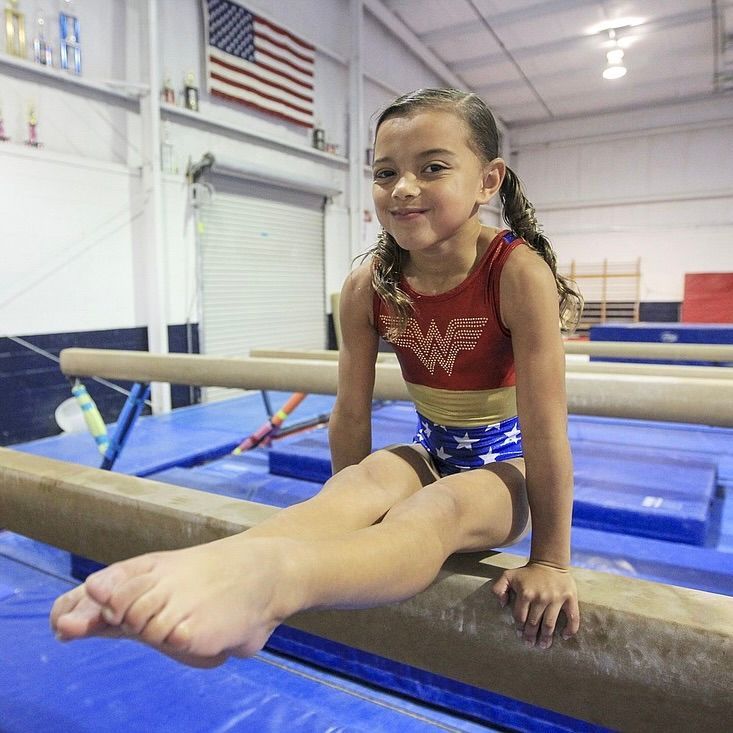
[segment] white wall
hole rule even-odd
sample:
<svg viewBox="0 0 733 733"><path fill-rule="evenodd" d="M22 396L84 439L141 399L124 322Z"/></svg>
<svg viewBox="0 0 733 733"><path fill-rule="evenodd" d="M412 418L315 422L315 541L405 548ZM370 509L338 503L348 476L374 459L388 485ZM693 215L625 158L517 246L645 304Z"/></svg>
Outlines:
<svg viewBox="0 0 733 733"><path fill-rule="evenodd" d="M148 244L139 214L149 197L142 189L143 130L137 102L119 100L104 92L103 80L113 79L146 84L146 0L76 0L82 27L84 79L95 84L90 88L60 83L54 71L48 78L0 59L0 103L11 142L0 144L0 336L142 326L147 323L144 277ZM643 299L679 301L684 271L731 270L733 169L730 108L712 102L685 107L656 109L586 120L567 121L510 130L514 161L563 260L627 259L642 256ZM196 319L195 237L183 174L189 158L196 160L206 151L265 168L278 175L304 175L326 181L345 192L327 205L325 233L327 290L337 290L351 263L351 254L372 242L377 222L363 223L361 246L349 246L348 165L343 157L311 155L309 132L241 107L209 99L203 87L202 18L200 0L159 0L159 67L179 88L186 73L194 71L201 89L201 112L197 120L165 111L180 173L163 177L163 202L166 318L170 324ZM347 150L349 0L255 0L248 7L293 30L317 46L315 109L330 141ZM365 10L364 37L364 148L373 111L409 88L440 85L442 80ZM42 150L25 147L27 106L36 104ZM365 171L364 209L371 209L369 177Z"/></svg>
<svg viewBox="0 0 733 733"><path fill-rule="evenodd" d="M513 161L538 212L538 217L553 241L561 263L578 262L631 262L641 257L641 299L648 301L682 301L685 272L733 271L733 118L730 98L717 101L674 106L512 129Z"/></svg>
<svg viewBox="0 0 733 733"><path fill-rule="evenodd" d="M105 79L147 84L147 0L76 0L76 10L81 22L83 81L93 82L91 88L59 82L57 69L47 76L0 59L0 102L10 142L0 143L0 336L135 327L148 323L145 302L146 237L140 213L150 197L141 184L145 133L136 101L124 101L106 94ZM204 83L203 24L200 0L158 0L160 85L169 74L178 92L188 71L194 73L200 88L201 111L198 120L164 111L179 174L163 176L164 269L166 319L170 324L196 320L195 232L183 174L189 159L196 161L206 152L267 169L275 175L315 177L345 192L327 202L325 231L327 290L338 290L350 266L347 147L349 86L348 74L350 2L343 0L259 0L244 3L251 10L289 28L316 46L315 116L340 154L329 158L310 154L310 132L246 108L209 98ZM365 109L362 124L366 139L371 111L409 88L439 84L440 80L365 11ZM27 135L27 108L32 102L37 112L40 150L22 144ZM364 224L365 241L353 249L360 250L373 238L373 227ZM28 37L33 38L32 9L26 8ZM52 16L46 20L53 40L57 21ZM365 186L365 209L370 205L369 186Z"/></svg>

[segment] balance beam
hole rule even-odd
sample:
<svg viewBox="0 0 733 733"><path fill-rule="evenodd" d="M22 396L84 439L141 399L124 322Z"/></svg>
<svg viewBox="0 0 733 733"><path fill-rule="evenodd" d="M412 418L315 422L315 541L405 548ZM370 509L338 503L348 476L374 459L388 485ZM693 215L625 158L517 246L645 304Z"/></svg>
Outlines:
<svg viewBox="0 0 733 733"><path fill-rule="evenodd" d="M733 362L733 345L705 344L693 344L637 342L622 342L582 341L564 341L565 354L583 354L599 357L649 359L655 359L677 361L686 361Z"/></svg>
<svg viewBox="0 0 733 733"><path fill-rule="evenodd" d="M565 340L563 343L566 354L575 354L614 358L655 359L674 361L690 361L729 362L733 365L733 345L707 344L678 344L643 342L630 342L574 341ZM322 350L258 349L252 351L252 356L267 357L338 359L338 350ZM381 351L377 358L386 360L394 359L394 354Z"/></svg>
<svg viewBox="0 0 733 733"><path fill-rule="evenodd" d="M181 354L157 355L144 352L71 348L61 351L61 371L69 377L96 376L142 382L156 381L190 385L292 391L321 394L336 394L338 362L331 360L263 358L228 358ZM733 380L666 377L618 374L590 374L567 372L568 411L575 414L733 426ZM410 400L398 364L377 363L374 398L390 400Z"/></svg>
<svg viewBox="0 0 733 733"><path fill-rule="evenodd" d="M573 360L572 356L566 362L566 370L576 372L663 376L699 378L733 379L733 367L713 366L682 366L671 364L659 364ZM258 349L250 350L250 356L254 358L302 359L337 361L339 354L338 350ZM391 352L378 352L377 363L397 363L396 355Z"/></svg>
<svg viewBox="0 0 733 733"><path fill-rule="evenodd" d="M578 637L568 642L557 640L549 651L526 647L516 638L509 610L499 608L489 586L505 568L521 566L523 557L490 552L452 557L428 590L405 602L359 611L307 611L287 620L287 625L383 657L605 727L624 731L733 730L733 706L729 695L733 685L733 598L579 569L574 570L581 602L582 626ZM0 526L104 563L155 550L185 547L243 531L278 510L256 504L0 448Z"/></svg>

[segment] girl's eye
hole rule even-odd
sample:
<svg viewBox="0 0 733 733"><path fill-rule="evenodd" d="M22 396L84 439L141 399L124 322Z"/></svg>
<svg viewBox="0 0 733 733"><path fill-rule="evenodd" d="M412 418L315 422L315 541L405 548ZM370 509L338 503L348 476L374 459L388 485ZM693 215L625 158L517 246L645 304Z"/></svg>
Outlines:
<svg viewBox="0 0 733 733"><path fill-rule="evenodd" d="M444 165L436 163L432 163L426 166L426 170L430 173L437 173L447 168Z"/></svg>
<svg viewBox="0 0 733 733"><path fill-rule="evenodd" d="M380 169L382 170L375 171L373 175L374 175L374 180L380 180L385 179L393 175L393 171L389 169Z"/></svg>

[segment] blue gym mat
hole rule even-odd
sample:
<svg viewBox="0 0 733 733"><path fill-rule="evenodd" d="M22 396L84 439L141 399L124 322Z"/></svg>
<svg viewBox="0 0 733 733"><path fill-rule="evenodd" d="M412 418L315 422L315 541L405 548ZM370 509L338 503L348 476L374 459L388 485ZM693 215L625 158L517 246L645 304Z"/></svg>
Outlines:
<svg viewBox="0 0 733 733"><path fill-rule="evenodd" d="M181 408L165 415L141 417L137 422L119 459L114 467L114 471L143 477L173 467L194 465L230 453L240 442L264 423L267 416L260 393L252 393L239 398ZM100 466L101 457L87 432L71 434L64 434L12 446L16 449L35 454L90 466ZM331 412L334 400L331 396L309 395L292 415L288 423L308 420ZM271 392L269 397L275 410L288 398L289 393ZM108 425L108 433L112 435L117 425Z"/></svg>
<svg viewBox="0 0 733 733"><path fill-rule="evenodd" d="M69 586L70 557L64 552L35 545L0 549L0 729L5 733L68 730L251 730L274 731L487 730L461 718L435 721L420 706L408 713L394 713L392 700L375 704L398 718L382 719L365 710L353 719L327 717L374 699L372 687L350 689L346 679L320 681L315 670L267 652L248 662L231 662L216 671L189 670L135 644L98 639L67 645L55 644L45 623L52 599ZM609 497L593 496L590 505L606 504L607 521L624 533L635 520L642 530L669 509L665 522L678 522L677 532L687 532L685 544L578 526L573 527L573 565L733 595L733 502L725 498L726 481L733 479L733 429L572 416L569 425L580 487L605 492L610 474L627 485ZM252 394L234 400L178 410L167 416L142 419L117 468L125 472L281 507L311 496L330 473L325 429L300 433L240 456L228 455L233 447L266 419L260 395ZM353 658L353 650L337 649L281 628L273 638L270 649L329 666L340 674L361 677L393 690L396 701L420 688L425 700L457 710L471 710L471 717L521 730L592 730L587 725L505 699L476 696L476 691L421 679L415 670L383 669L380 659ZM374 446L410 441L416 425L413 408L405 403L377 404L374 414ZM92 439L85 434L46 439L14 448L90 465L100 464ZM709 505L706 548L691 546L685 517L697 516L692 505ZM305 443L310 448L295 461L286 462L286 470L299 463L300 479L269 472L281 448ZM334 398L310 396L291 422L328 412ZM289 687L286 680L272 678L276 670L298 679L305 687ZM334 701L318 692L319 684L343 696ZM43 578L19 582L17 574L32 570ZM510 549L515 554L528 554L528 539ZM222 719L198 710L197 704L222 711ZM141 711L128 709L129 697L140 698ZM630 507L619 496L631 497L642 506ZM288 396L274 393L271 399L276 406ZM303 700L315 699L314 710L306 709ZM74 717L78 708L93 717L88 718ZM622 518L612 512L631 512Z"/></svg>
<svg viewBox="0 0 733 733"><path fill-rule="evenodd" d="M675 460L660 456L651 451L621 449L620 447L580 446L574 451L576 487L574 509L574 524L580 526L700 545L705 543L709 533L710 507L716 488L716 464L700 460ZM276 441L269 452L270 472L275 475L322 483L330 477L330 455L326 430L318 430ZM375 448L411 440L416 423L413 412L411 421L403 408L390 405L376 412L373 420L372 439Z"/></svg>
<svg viewBox="0 0 733 733"><path fill-rule="evenodd" d="M54 599L75 584L67 575L68 554L9 532L0 532L0 729L4 733L68 733L72 731L102 731L112 733L255 731L266 733L425 733L443 731L474 733L506 729L549 733L602 731L598 727L426 673L283 627L277 630L269 649L248 660L231 660L212 670L192 669L179 664L140 644L124 640L92 639L63 644L54 640L47 618ZM495 728L490 720L497 720L503 727ZM292 659L292 653L310 664Z"/></svg>
<svg viewBox="0 0 733 733"><path fill-rule="evenodd" d="M576 522L572 538L572 564L577 566L729 595L733 595L733 556L713 549L673 542L626 535L621 538L616 532L600 531L579 527ZM167 470L149 477L155 480L236 497L280 507L296 503L312 496L320 487L318 483L285 477L275 477L262 471L267 451L251 451L236 458L229 457L217 460L203 466ZM636 519L645 517L644 512L657 512L657 524L661 516L668 521L680 521L680 510L666 515L663 506L639 507ZM522 543L512 546L509 551L521 555L529 555L529 537ZM623 512L629 507L621 503L620 517L628 519ZM733 531L733 511L726 525ZM614 497L604 497L606 504L612 505Z"/></svg>
<svg viewBox="0 0 733 733"><path fill-rule="evenodd" d="M733 324L715 324L664 322L641 322L622 324L598 324L590 327L590 341L614 341L652 343L695 344L733 344ZM732 362L724 363L695 360L680 361L599 357L591 357L591 361L602 361L671 364L680 365L731 366Z"/></svg>

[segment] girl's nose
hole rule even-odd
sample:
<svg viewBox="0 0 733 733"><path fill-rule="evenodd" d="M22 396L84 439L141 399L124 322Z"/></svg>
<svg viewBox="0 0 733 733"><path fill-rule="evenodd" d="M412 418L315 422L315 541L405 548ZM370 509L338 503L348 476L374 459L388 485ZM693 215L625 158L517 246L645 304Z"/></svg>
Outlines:
<svg viewBox="0 0 733 733"><path fill-rule="evenodd" d="M419 192L419 187L416 177L410 174L407 174L400 177L393 189L393 196L396 198L407 198L416 196Z"/></svg>

